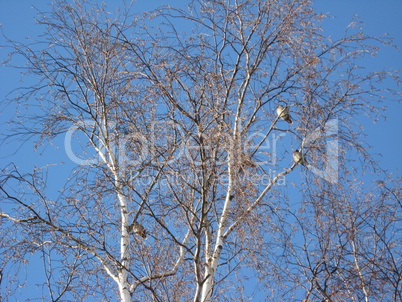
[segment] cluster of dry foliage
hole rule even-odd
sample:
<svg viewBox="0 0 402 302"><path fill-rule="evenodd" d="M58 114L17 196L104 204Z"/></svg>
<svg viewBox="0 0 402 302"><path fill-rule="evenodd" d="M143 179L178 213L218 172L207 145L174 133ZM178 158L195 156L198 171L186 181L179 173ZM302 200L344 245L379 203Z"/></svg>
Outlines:
<svg viewBox="0 0 402 302"><path fill-rule="evenodd" d="M386 177L383 182L367 184L376 177L360 174L375 165L364 146L357 116L363 114L375 117L385 92L380 81L386 73L363 74L357 63L362 56L376 52L370 43L389 43L368 37L352 25L339 40L333 41L322 35L319 21L324 17L315 13L309 0L194 0L184 9L164 7L150 13L134 14L130 5L113 14L104 6L80 0L74 2L61 0L54 3L51 12L41 14L38 22L47 28L40 41L31 44L9 41L13 58L22 57L26 62L25 71L38 80L9 101L30 108L15 125L12 135L37 135L39 143L46 143L74 128L75 138L87 143L81 147L100 159L85 165L76 165L61 189L47 187L44 168L25 174L10 165L4 168L0 179L1 201L1 294L4 301L13 300L24 280L20 271L32 259L43 259L43 294L46 300L109 301L119 298L123 301L248 301L252 298L268 301L398 301L402 299L401 203L400 184ZM330 163L325 155L328 140L337 140L337 180L329 181L292 162L292 151L302 146L310 162L321 169ZM274 110L278 104L289 106L294 122L291 126L279 119ZM331 120L337 120L338 131L327 138L324 126ZM146 229L146 240L133 231L134 221ZM359 156L364 168L351 161ZM321 134L306 140L318 128Z"/></svg>

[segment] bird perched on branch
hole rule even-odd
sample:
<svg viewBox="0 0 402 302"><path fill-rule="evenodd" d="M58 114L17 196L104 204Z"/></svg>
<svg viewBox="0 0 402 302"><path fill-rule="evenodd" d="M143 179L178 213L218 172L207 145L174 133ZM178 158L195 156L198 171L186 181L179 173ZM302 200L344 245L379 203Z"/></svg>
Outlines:
<svg viewBox="0 0 402 302"><path fill-rule="evenodd" d="M293 124L293 121L291 119L290 112L288 107L284 107L281 105L279 105L276 110L278 117L284 120L290 124Z"/></svg>
<svg viewBox="0 0 402 302"><path fill-rule="evenodd" d="M295 150L293 153L293 158L296 163L296 164L300 164L299 163L303 165L303 166L307 166L309 165L306 159L305 158L304 154L300 151L299 150Z"/></svg>
<svg viewBox="0 0 402 302"><path fill-rule="evenodd" d="M140 236L145 239L147 238L146 231L144 227L140 224L136 222L134 222L129 228L130 231L132 229L134 233Z"/></svg>

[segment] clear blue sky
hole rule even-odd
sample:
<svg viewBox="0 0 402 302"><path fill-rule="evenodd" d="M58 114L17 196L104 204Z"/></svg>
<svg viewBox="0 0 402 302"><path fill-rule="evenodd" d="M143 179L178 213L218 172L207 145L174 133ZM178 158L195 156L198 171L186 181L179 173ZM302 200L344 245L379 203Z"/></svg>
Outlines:
<svg viewBox="0 0 402 302"><path fill-rule="evenodd" d="M315 7L320 13L329 13L333 18L324 22L324 35L339 37L356 13L365 24L364 31L369 35L377 36L387 33L394 37L396 45L402 46L402 0L317 0ZM373 146L373 152L383 155L377 157L380 161L383 168L393 172L395 176L401 176L402 161L400 154L402 147L402 104L395 102L386 104L389 110L387 120L382 119L375 124L367 120L364 124L368 143ZM20 41L29 36L34 37L42 32L43 28L35 26L34 18L37 12L32 8L33 4L41 10L47 10L47 1L33 0L0 0L0 21L3 31L9 38ZM20 142L15 142L11 145L2 145L0 153L0 169L12 161L27 173L34 165L44 165L49 162L56 162L68 160L64 153L63 139L57 141L61 145L49 146L45 152L46 156L35 156L29 143L13 154ZM388 69L402 69L402 51L388 48L380 50L379 55L375 58L366 59L362 63L368 71ZM1 109L4 103L3 99L8 92L27 83L20 83L19 71L0 66L0 87ZM187 1L138 0L136 5L139 9L144 10L156 7L161 4L187 3ZM0 128L2 133L6 127L5 123L14 112L11 107L0 114ZM49 169L49 180L53 177L64 177L56 170ZM4 58L7 50L0 48L0 57ZM106 3L115 3L120 1L107 0ZM0 36L0 45L4 44L3 38ZM391 83L393 89L401 89Z"/></svg>

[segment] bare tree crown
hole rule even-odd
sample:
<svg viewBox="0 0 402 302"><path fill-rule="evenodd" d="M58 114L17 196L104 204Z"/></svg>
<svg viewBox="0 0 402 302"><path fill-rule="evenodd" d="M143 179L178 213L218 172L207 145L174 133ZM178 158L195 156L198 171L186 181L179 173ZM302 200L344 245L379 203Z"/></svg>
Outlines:
<svg viewBox="0 0 402 302"><path fill-rule="evenodd" d="M359 184L359 169L349 157L350 151L359 153L365 165L376 166L364 145L356 114L379 115L379 100L389 93L379 84L387 72L363 74L356 63L360 56L376 52L370 38L351 26L339 40L333 41L322 35L320 23L323 16L315 12L309 0L291 0L191 1L186 8L162 7L152 12L137 15L129 5L113 14L103 5L82 1L57 0L49 13L42 13L37 21L47 29L39 44L26 44L9 40L11 59L20 56L26 61L25 71L38 81L21 91L10 103L39 108L31 112L36 116L21 115L11 135L36 135L38 146L62 135L82 142L81 148L97 155L95 159L77 164L55 200L47 196L46 178L41 169L24 174L13 165L5 166L0 179L2 235L0 273L9 275L3 298L11 301L21 275L10 275L15 263L28 261L30 253L41 255L49 300L56 301L66 299L85 301L91 298L127 301L245 301L257 294L246 290L251 277L261 298L270 301L297 299L307 301L338 301L401 300L401 238L398 234L401 219L400 188L389 179L372 188ZM386 46L390 41L377 39Z"/></svg>

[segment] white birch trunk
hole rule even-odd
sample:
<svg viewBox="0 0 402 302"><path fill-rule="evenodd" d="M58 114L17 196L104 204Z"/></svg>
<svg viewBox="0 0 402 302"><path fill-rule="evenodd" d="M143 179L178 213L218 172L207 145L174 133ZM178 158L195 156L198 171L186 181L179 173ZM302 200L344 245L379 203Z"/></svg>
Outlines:
<svg viewBox="0 0 402 302"><path fill-rule="evenodd" d="M127 206L125 196L118 192L118 196L121 208L121 219L122 217L121 226L121 236L120 261L122 265L118 270L119 271L118 276L118 284L120 295L121 301L126 302L130 302L131 300L130 285L128 281L128 273L126 268L129 266L128 260L129 256L129 239L130 241L128 230L128 223L129 225Z"/></svg>
<svg viewBox="0 0 402 302"><path fill-rule="evenodd" d="M102 142L107 151L108 157L100 149L96 149L98 153L108 166L112 173L113 173L116 191L120 206L121 218L121 226L120 249L120 260L121 266L117 268L118 274L116 282L118 283L119 292L121 301L126 302L130 302L131 298L130 285L128 281L128 273L127 269L129 266L129 243L130 241L128 229L129 223L129 218L127 206L127 201L125 196L123 193L124 187L121 185L119 172L118 161L112 148L108 144L108 131L105 125L106 117L102 123L103 131L102 135L104 139Z"/></svg>
<svg viewBox="0 0 402 302"><path fill-rule="evenodd" d="M218 227L217 236L212 257L206 253L207 261L205 268L204 278L205 282L203 283L201 295L201 302L210 302L215 282L215 277L221 254L223 247L224 242L225 230L227 222L227 218L228 214L231 204L232 198L231 194L233 186L233 175L232 158L232 154L230 154L228 160L228 169L229 179L226 197L223 209L219 223ZM235 134L237 130L235 127Z"/></svg>
<svg viewBox="0 0 402 302"><path fill-rule="evenodd" d="M215 277L221 254L223 248L226 222L232 199L230 195L232 184L231 178L229 178L228 194L227 194L224 207L219 224L219 228L217 233L217 237L212 257L208 255L207 262L204 275L205 281L202 287L201 300L203 302L211 302L211 297L215 282Z"/></svg>
<svg viewBox="0 0 402 302"><path fill-rule="evenodd" d="M205 271L205 276L203 277L207 278L202 287L201 300L203 302L209 302L211 301L211 297L215 282L215 277L221 253L223 246L223 242L222 238L218 237L218 239L216 243L213 255L211 261L208 261Z"/></svg>

